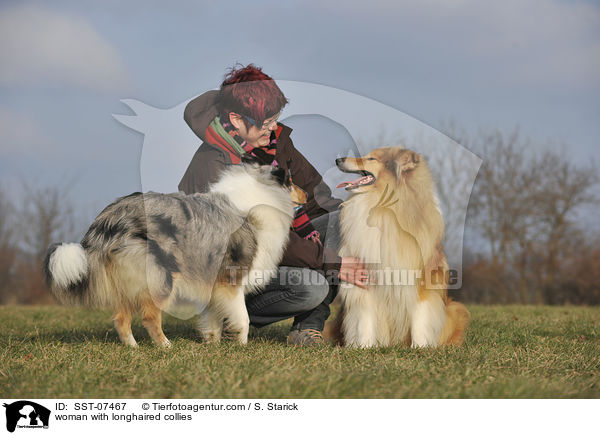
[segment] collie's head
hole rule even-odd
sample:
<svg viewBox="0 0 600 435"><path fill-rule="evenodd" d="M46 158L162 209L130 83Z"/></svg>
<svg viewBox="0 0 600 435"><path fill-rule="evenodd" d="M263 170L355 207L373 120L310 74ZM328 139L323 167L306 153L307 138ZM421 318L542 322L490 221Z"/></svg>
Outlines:
<svg viewBox="0 0 600 435"><path fill-rule="evenodd" d="M338 188L344 188L353 194L347 202L357 203L368 207L369 218L367 222L370 226L374 221L374 215L386 208L396 210L396 214L404 228L414 232L419 228L425 226L428 232L438 239L443 235L444 227L442 214L432 175L423 156L413 151L400 147L388 147L373 150L361 158L342 158L335 161L341 171L349 173L356 173L360 175L359 179L338 184Z"/></svg>
<svg viewBox="0 0 600 435"><path fill-rule="evenodd" d="M245 213L249 212L254 207L260 205L270 205L291 216L295 206L306 203L306 193L292 182L290 175L280 168L250 163L244 163L239 165L233 165L223 172L219 180L211 186L210 191L225 194L235 206Z"/></svg>
<svg viewBox="0 0 600 435"><path fill-rule="evenodd" d="M342 183L337 186L355 194L373 192L381 192L388 187L395 190L408 187L420 191L424 189L430 191L434 188L431 174L423 157L416 152L400 147L388 147L373 150L361 158L340 158L336 160L336 164L341 171L349 173L356 173L360 175L359 179Z"/></svg>

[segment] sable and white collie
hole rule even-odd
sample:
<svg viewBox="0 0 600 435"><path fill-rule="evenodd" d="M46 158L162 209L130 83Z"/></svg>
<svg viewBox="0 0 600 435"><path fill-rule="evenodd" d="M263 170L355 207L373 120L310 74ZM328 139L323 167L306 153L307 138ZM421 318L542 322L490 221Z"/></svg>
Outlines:
<svg viewBox="0 0 600 435"><path fill-rule="evenodd" d="M166 346L170 345L161 328L161 312L183 302L196 306L201 313L197 328L205 341L220 340L225 319L228 335L242 343L247 343L249 320L243 296L263 286L275 272L287 241L294 212L294 203L301 204L306 200L305 192L293 185L283 170L264 166L241 164L227 169L217 183L212 185L209 193L185 194L136 193L119 199L104 209L91 225L80 244L72 243L53 244L48 250L44 268L48 284L54 294L61 302L112 308L115 313L114 319L115 327L122 342L132 346L137 345L131 330L132 315L139 310L142 314L143 324L155 343Z"/></svg>
<svg viewBox="0 0 600 435"><path fill-rule="evenodd" d="M357 257L364 261L370 273L371 283L367 290L345 283L340 284L339 296L342 305L340 314L330 330L345 346L364 347L404 344L419 347L462 343L470 315L464 304L451 301L447 296L447 279L448 266L441 242L444 234L444 223L435 192L432 176L422 156L412 151L398 147L375 149L363 158L344 158L335 160L338 168L344 172L358 173L362 176L355 181L338 184L353 194L344 204L340 216L341 239L340 255Z"/></svg>

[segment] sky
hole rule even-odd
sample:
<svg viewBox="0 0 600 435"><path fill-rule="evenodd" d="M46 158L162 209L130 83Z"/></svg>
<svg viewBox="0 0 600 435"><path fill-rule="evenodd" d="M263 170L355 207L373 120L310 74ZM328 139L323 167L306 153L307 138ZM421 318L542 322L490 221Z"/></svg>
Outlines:
<svg viewBox="0 0 600 435"><path fill-rule="evenodd" d="M438 131L451 121L470 131L488 127L509 132L517 126L534 147L566 146L575 162L586 163L598 157L600 130L600 3L591 1L535 0L508 0L500 2L475 0L399 2L383 1L259 1L199 2L120 1L86 2L62 1L44 2L22 0L0 2L0 186L17 196L24 181L32 185L59 186L68 192L68 199L91 218L115 198L143 188L140 169L144 135L120 123L114 116L134 114L122 100L133 100L167 111L220 84L227 69L237 62L256 64L277 80L321 85L371 99ZM383 127L375 122L365 123L358 107L353 121L376 133ZM311 136L302 131L313 127L296 119L296 135L308 142ZM311 144L295 144L310 150ZM294 112L292 100L286 110Z"/></svg>

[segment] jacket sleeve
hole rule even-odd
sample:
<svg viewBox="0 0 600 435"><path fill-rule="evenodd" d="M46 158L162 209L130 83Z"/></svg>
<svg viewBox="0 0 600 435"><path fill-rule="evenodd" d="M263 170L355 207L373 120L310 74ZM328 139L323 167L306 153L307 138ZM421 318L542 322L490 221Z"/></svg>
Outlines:
<svg viewBox="0 0 600 435"><path fill-rule="evenodd" d="M208 192L210 184L216 182L226 165L219 153L203 152L202 146L195 154L178 186L179 190L187 194L200 193Z"/></svg>
<svg viewBox="0 0 600 435"><path fill-rule="evenodd" d="M196 97L187 104L184 110L184 120L190 128L201 140L205 141L205 131L210 122L218 113L215 105L219 91L213 90L214 91L209 91L200 96Z"/></svg>

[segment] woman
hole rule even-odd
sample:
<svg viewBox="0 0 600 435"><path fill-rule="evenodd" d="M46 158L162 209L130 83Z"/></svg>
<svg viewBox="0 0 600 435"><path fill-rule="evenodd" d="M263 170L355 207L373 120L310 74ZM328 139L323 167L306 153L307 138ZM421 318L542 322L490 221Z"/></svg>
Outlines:
<svg viewBox="0 0 600 435"><path fill-rule="evenodd" d="M276 165L290 171L294 183L307 192L307 202L296 214L286 249L277 276L258 294L247 296L246 303L251 324L261 326L292 317L294 321L288 340L288 344L307 345L321 343L324 324L330 313L329 306L337 292L337 277L364 287L367 273L357 259L350 257L340 258L334 250L323 246L322 239L327 235L328 213L332 212L330 239L340 238L336 235L337 209L341 201L332 197L329 189L318 172L294 146L290 137L292 129L276 121L288 101L274 81L259 68L251 64L230 70L218 91L209 91L191 101L185 109L184 120L203 142L195 154L178 188L188 194L207 191L227 165L241 163L243 156L249 153L263 164Z"/></svg>

